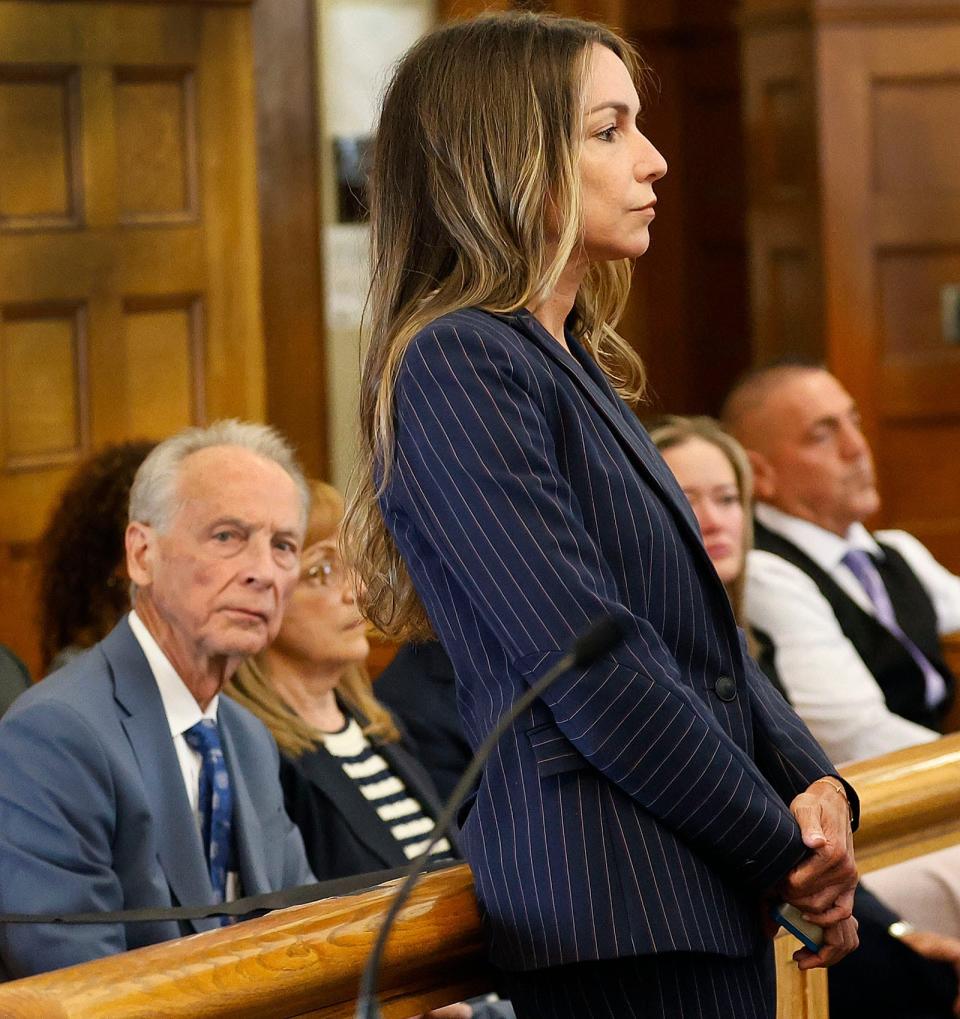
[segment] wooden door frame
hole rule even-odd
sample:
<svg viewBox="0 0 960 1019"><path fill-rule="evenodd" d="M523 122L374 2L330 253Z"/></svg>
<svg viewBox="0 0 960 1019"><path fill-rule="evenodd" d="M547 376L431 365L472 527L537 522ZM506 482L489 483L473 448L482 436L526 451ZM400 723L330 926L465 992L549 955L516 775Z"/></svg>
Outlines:
<svg viewBox="0 0 960 1019"><path fill-rule="evenodd" d="M261 292L265 357L266 417L294 443L307 474L326 479L329 469L324 299L321 256L320 167L318 141L317 23L315 0L256 0L252 7L261 261Z"/></svg>

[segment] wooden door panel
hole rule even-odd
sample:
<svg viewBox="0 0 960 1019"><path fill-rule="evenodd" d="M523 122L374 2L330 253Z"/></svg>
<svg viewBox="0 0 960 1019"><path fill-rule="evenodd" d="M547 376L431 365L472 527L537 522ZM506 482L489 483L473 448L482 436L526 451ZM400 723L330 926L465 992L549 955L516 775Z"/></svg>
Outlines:
<svg viewBox="0 0 960 1019"><path fill-rule="evenodd" d="M960 164L957 160L957 125L960 121L960 25L945 29L926 26L907 33L876 32L869 51L867 109L873 140L870 173L875 232L872 255L876 341L876 384L882 489L886 502L884 517L913 531L952 568L960 573L960 475L956 467L960 451L960 349L945 342L940 323L940 289L943 284L960 282ZM935 378L937 391L954 397L937 400L928 382Z"/></svg>
<svg viewBox="0 0 960 1019"><path fill-rule="evenodd" d="M816 167L816 130L815 89L809 28L797 22L748 30L742 38L743 110L747 135L750 192L747 217L749 238L750 288L753 324L752 359L755 364L768 362L788 354L818 360L824 356L820 225L818 211L820 196Z"/></svg>
<svg viewBox="0 0 960 1019"><path fill-rule="evenodd" d="M960 447L956 420L946 416L940 420L922 420L914 417L886 422L878 464L883 483L885 511L889 518L921 539L941 561L949 561L956 551L957 523L960 519L960 472L957 468Z"/></svg>
<svg viewBox="0 0 960 1019"><path fill-rule="evenodd" d="M243 6L182 3L42 3L14 0L0 3L0 430L0 547L18 568L0 576L0 603L19 606L0 623L0 640L11 644L35 667L32 594L8 587L30 576L31 550L71 468L94 448L127 438L161 438L185 425L227 415L260 418L263 411L263 357L260 319L251 47L248 10Z"/></svg>
<svg viewBox="0 0 960 1019"><path fill-rule="evenodd" d="M70 468L89 446L90 435L87 378L87 320L83 302L62 303L53 301L34 304L7 304L0 307L0 423L0 485L0 531L5 541L25 542L37 536L39 515L43 514L51 486L61 483L65 472L56 468Z"/></svg>
<svg viewBox="0 0 960 1019"><path fill-rule="evenodd" d="M888 244L877 256L878 307L880 331L880 346L885 361L922 362L948 362L955 359L960 365L960 347L946 347L942 333L941 288L960 282L960 244L940 248L931 244L892 246ZM953 221L960 222L960 215Z"/></svg>
<svg viewBox="0 0 960 1019"><path fill-rule="evenodd" d="M36 68L7 65L0 68L0 230L33 229L56 226L73 227L80 223L79 99L78 77L73 69L51 65Z"/></svg>
<svg viewBox="0 0 960 1019"><path fill-rule="evenodd" d="M3 462L5 469L23 471L56 464L73 458L88 444L87 405L82 368L86 361L86 327L83 305L48 305L32 306L7 305L3 312L2 383L2 400L4 408L4 431Z"/></svg>
<svg viewBox="0 0 960 1019"><path fill-rule="evenodd" d="M820 119L823 135L824 226L828 313L827 347L830 363L862 404L869 433L876 449L883 497L882 523L906 527L923 539L946 565L960 573L960 477L956 469L960 443L960 349L946 341L941 328L940 293L944 285L960 283L960 170L956 155L960 109L960 9L952 20L848 25L823 29L820 35Z"/></svg>
<svg viewBox="0 0 960 1019"><path fill-rule="evenodd" d="M157 224L167 222L196 222L198 214L196 113L194 77L191 69L119 67L114 72L114 105L119 213L121 222L129 224Z"/></svg>
<svg viewBox="0 0 960 1019"><path fill-rule="evenodd" d="M929 66L927 52L916 53L922 60L904 67L905 73L874 77L871 86L871 117L874 125L873 172L876 193L908 195L920 192L927 196L960 193L960 164L957 159L956 133L943 128L956 123L957 110L960 106L960 77L946 76ZM883 59L884 67L891 67L890 61Z"/></svg>
<svg viewBox="0 0 960 1019"><path fill-rule="evenodd" d="M177 297L124 302L125 403L127 411L127 434L152 436L205 419L203 317L202 301L197 296L184 295Z"/></svg>

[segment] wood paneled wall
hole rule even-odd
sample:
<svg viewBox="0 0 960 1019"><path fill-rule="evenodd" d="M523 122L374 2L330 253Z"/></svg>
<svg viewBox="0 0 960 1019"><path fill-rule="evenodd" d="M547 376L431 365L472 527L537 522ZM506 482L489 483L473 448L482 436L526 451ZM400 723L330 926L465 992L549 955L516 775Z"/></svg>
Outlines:
<svg viewBox="0 0 960 1019"><path fill-rule="evenodd" d="M740 112L739 47L732 2L710 2L630 5L626 30L652 68L660 86L648 105L644 130L666 156L669 174L657 185L658 203L650 250L637 262L630 310L621 330L636 343L649 370L651 410L678 413L716 413L727 389L751 362L746 267L744 141Z"/></svg>
<svg viewBox="0 0 960 1019"><path fill-rule="evenodd" d="M879 523L904 527L919 536L941 561L960 573L960 346L948 341L942 326L943 287L960 285L960 163L957 159L960 118L960 2L855 4L846 0L749 0L744 6L744 76L750 159L751 282L756 346L759 357L798 352L823 358L859 401L876 455L884 504Z"/></svg>

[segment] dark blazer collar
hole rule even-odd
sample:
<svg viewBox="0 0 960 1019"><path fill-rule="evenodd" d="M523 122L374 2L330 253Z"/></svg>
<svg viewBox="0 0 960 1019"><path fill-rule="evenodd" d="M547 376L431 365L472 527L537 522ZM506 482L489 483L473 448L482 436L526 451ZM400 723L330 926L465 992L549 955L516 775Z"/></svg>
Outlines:
<svg viewBox="0 0 960 1019"><path fill-rule="evenodd" d="M401 866L406 861L400 845L352 780L346 774L337 760L321 745L296 759L295 765L313 785L320 789L342 821L367 848L387 867Z"/></svg>
<svg viewBox="0 0 960 1019"><path fill-rule="evenodd" d="M345 823L363 843L389 867L404 865L407 861L400 845L353 780L346 775L339 761L320 745L314 751L305 753L295 764L311 782L323 791ZM435 791L410 767L409 756L401 745L371 740L374 748L403 782L409 794L419 801L425 812L435 818L440 810ZM360 725L364 726L368 722L358 713L353 713Z"/></svg>
<svg viewBox="0 0 960 1019"><path fill-rule="evenodd" d="M601 369L575 338L567 334L568 343L581 357L568 353L546 330L530 311L522 309L511 314L497 316L519 330L560 367L583 391L614 434L631 455L633 462L675 516L681 529L695 548L694 554L709 562L696 519L676 480L636 417L619 400Z"/></svg>
<svg viewBox="0 0 960 1019"><path fill-rule="evenodd" d="M158 688L143 652L125 616L100 645L109 666L114 686L114 696L123 711L120 719L138 763L156 834L159 860L169 885L180 905L214 904L215 897L204 862L202 843L184 786L181 770ZM197 932L218 927L217 920L187 920Z"/></svg>

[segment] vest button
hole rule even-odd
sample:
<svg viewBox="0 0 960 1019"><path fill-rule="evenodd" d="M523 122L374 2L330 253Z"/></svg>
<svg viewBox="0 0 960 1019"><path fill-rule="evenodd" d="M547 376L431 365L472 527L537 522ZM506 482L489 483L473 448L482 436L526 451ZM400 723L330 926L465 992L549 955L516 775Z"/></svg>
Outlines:
<svg viewBox="0 0 960 1019"><path fill-rule="evenodd" d="M715 692L719 699L726 702L730 702L736 699L737 695L737 690L735 680L728 676L721 676L716 680Z"/></svg>

